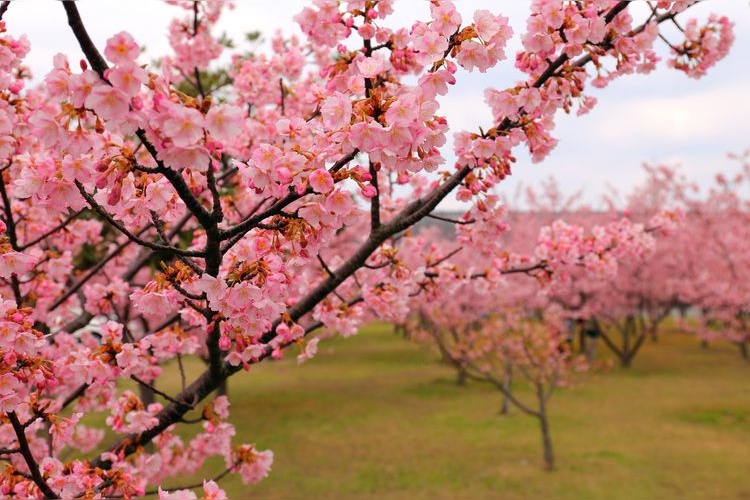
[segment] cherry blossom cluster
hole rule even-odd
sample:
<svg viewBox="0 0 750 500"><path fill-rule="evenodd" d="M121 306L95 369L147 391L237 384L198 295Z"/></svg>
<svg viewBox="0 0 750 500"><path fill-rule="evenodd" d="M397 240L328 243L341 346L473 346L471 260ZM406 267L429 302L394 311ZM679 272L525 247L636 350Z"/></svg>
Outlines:
<svg viewBox="0 0 750 500"><path fill-rule="evenodd" d="M727 54L734 40L734 36L732 30L733 24L727 17L712 15L706 25L699 25L696 20L689 20L685 27L686 40L678 46L673 47L674 56L668 63L673 67L683 71L692 78L699 78L705 75L707 71Z"/></svg>

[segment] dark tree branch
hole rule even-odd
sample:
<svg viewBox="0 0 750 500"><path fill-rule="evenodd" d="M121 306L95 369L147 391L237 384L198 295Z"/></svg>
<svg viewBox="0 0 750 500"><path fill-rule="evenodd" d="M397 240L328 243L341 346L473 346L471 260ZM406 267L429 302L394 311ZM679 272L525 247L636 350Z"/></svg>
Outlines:
<svg viewBox="0 0 750 500"><path fill-rule="evenodd" d="M30 449L28 441L26 437L24 426L20 422L15 411L6 413L17 437L20 452L24 459L29 470L33 481L46 498L55 499L60 498L50 487L43 478L38 465Z"/></svg>
<svg viewBox="0 0 750 500"><path fill-rule="evenodd" d="M22 251L18 244L15 223L12 211L12 204L6 189L4 174L0 173L0 195L2 198L6 226L7 228L6 233L8 237L8 240L14 251Z"/></svg>
<svg viewBox="0 0 750 500"><path fill-rule="evenodd" d="M371 205L370 209L371 215L371 231L375 230L381 225L380 214L380 192L378 182L378 172L375 168L371 159L369 162L369 172L372 178L370 182L376 191L374 196L370 200Z"/></svg>
<svg viewBox="0 0 750 500"><path fill-rule="evenodd" d="M8 9L10 4L10 0L4 0L0 5L0 20L1 20Z"/></svg>
<svg viewBox="0 0 750 500"><path fill-rule="evenodd" d="M106 62L89 36L80 16L75 2L66 2L61 2L66 12L69 25L76 37L82 50L93 70L98 74L101 79L105 79L104 74L108 67Z"/></svg>

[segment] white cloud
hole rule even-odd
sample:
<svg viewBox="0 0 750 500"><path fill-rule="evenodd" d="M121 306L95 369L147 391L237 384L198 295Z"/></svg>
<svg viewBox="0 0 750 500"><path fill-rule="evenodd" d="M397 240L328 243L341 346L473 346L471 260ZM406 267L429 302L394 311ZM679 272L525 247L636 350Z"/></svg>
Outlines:
<svg viewBox="0 0 750 500"><path fill-rule="evenodd" d="M636 144L664 141L678 144L699 142L711 145L718 141L723 142L748 140L747 127L750 115L750 101L747 97L747 83L731 83L702 91L699 81L695 82L693 92L670 97L626 99L607 103L605 112L596 113L596 118L592 122L593 139L601 142L605 145L620 142Z"/></svg>

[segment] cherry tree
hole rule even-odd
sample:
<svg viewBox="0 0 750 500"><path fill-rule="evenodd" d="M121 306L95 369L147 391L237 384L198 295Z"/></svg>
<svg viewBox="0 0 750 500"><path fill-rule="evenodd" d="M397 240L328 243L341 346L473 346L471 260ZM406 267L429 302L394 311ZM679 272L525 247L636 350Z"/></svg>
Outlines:
<svg viewBox="0 0 750 500"><path fill-rule="evenodd" d="M506 309L497 311L481 319L458 327L451 324L447 332L441 321L445 317L421 311L417 321L410 324L417 336L422 335L430 338L453 363L460 363L462 372L467 379L491 383L502 395L505 403L538 420L542 442L544 469L551 470L556 465L550 426L549 407L550 398L556 390L567 385L570 381L572 372L586 370L586 364L580 356L574 356L567 341L564 319L553 309L548 309L542 318L523 318L523 310ZM530 385L533 393L528 399L510 388L510 373L515 374Z"/></svg>
<svg viewBox="0 0 750 500"><path fill-rule="evenodd" d="M509 89L488 89L484 95L495 119L474 131L457 131L452 135L454 163L446 165L449 124L438 112L441 98L465 71L484 71L506 59L505 45L513 35L505 17L482 10L465 22L450 1L431 1L429 19L386 28L395 8L391 0L316 1L295 17L307 38L274 36L269 54L234 55L223 79L207 77L225 48L212 31L225 5L220 2L173 2L184 11L167 29L172 50L157 66L141 64L139 44L126 32L114 33L103 48L94 45L74 1L59 4L86 58L79 63L59 53L41 85L31 87L23 63L30 41L10 34L0 19L0 197L2 204L0 255L0 355L0 458L6 463L0 477L0 493L18 497L133 497L152 491L166 498L172 494L156 488L166 477L196 473L209 456L223 457L227 470L201 484L205 498L225 497L215 481L232 471L251 484L268 475L274 455L248 444L233 445L227 397L206 398L231 376L298 345L302 361L314 355L318 340L306 336L322 327L350 335L371 318L397 319L407 315L406 304L431 272L423 255L414 268L398 257L398 241L405 230L429 215L451 192L485 216L468 230L471 241L491 245L497 210L480 211L494 186L510 174L516 147L526 147L538 162L556 145L552 132L557 110L586 112L595 102L585 91L627 74L650 71L655 65L660 23L676 21L693 2L656 2L643 19L634 19L627 1L534 2L514 65L522 77ZM684 42L671 41L674 52L667 64L697 78L727 53L732 40L730 21L712 16L706 23L684 22ZM183 372L181 391L170 395L157 385L164 366L194 355L207 359L207 369L193 378ZM82 425L81 418L100 412L116 440L104 445L104 430ZM150 403L117 383L125 379L157 395ZM176 427L193 423L201 428L191 439L181 438ZM6 0L0 7L2 17L13 8Z"/></svg>
<svg viewBox="0 0 750 500"><path fill-rule="evenodd" d="M750 219L750 207L745 197L750 171L750 164L747 154L734 156L741 168L733 174L717 174L715 183L705 195L687 190L681 191L688 219L681 245L682 257L678 262L680 268L674 273L680 292L680 302L693 307L698 314L683 321L683 328L696 333L705 342L721 340L730 342L736 345L743 359L749 360L750 328L748 312L750 293L748 286L750 258L746 244ZM707 245L697 245L696 241L706 241Z"/></svg>
<svg viewBox="0 0 750 500"><path fill-rule="evenodd" d="M586 368L582 358L573 355L569 324L576 315L576 308L563 308L564 298L572 295L591 296L588 290L610 289L622 276L621 266L647 259L655 247L654 230L621 217L605 224L591 226L586 232L583 225L571 225L560 219L539 229L537 245L528 254L508 252L513 247L509 239L497 238L501 232L514 232L507 224L498 225L498 216L483 217L480 210L473 210L458 221L457 238L442 245L461 245L463 252L438 252L446 256L436 260L430 256L441 241L430 234L402 238L410 241L410 255L426 255L431 264L418 290L413 294L412 315L403 325L410 338L436 347L445 361L457 370L459 382L467 379L491 383L503 396L503 410L509 405L538 420L543 444L545 469L553 469L555 463L548 410L550 398L558 388L568 384L571 372ZM511 378L515 372L532 387L533 397L531 403L512 390ZM668 226L670 212L656 214L649 223L652 227ZM492 229L483 234L477 230L477 224L493 222ZM497 234L494 245L488 245L483 238L492 233ZM585 209L582 218L590 220L591 212ZM414 245L426 247L421 251L414 251ZM483 212L495 212L484 205ZM529 218L522 215L516 221ZM600 219L609 214L598 214Z"/></svg>

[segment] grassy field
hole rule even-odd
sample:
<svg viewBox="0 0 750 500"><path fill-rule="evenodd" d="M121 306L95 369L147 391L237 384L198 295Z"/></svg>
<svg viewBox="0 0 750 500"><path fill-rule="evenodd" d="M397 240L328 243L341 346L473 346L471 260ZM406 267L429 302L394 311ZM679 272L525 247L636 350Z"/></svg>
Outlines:
<svg viewBox="0 0 750 500"><path fill-rule="evenodd" d="M702 350L694 338L676 333L664 335L658 344L647 344L629 372L618 368L582 377L576 386L556 393L551 402L551 422L559 466L553 473L541 470L541 451L536 421L517 412L509 416L498 416L500 397L491 387L478 384L456 387L452 370L435 362L436 355L393 334L390 326L376 325L349 339L338 339L321 344L321 353L299 368L293 359L261 365L230 380L232 419L238 430L237 442L251 442L274 451L275 460L270 478L247 488L234 476L222 483L232 499L740 499L750 499L750 368L731 347L718 345Z"/></svg>

